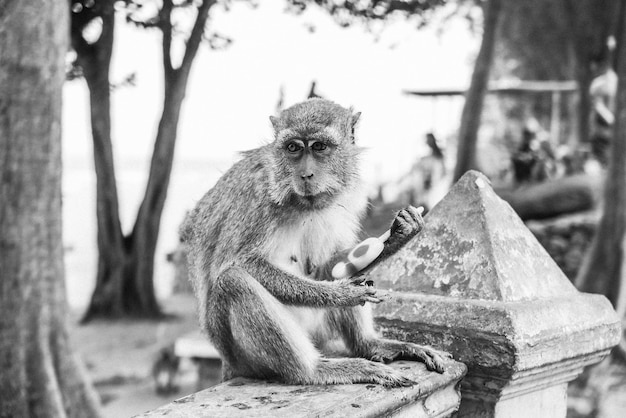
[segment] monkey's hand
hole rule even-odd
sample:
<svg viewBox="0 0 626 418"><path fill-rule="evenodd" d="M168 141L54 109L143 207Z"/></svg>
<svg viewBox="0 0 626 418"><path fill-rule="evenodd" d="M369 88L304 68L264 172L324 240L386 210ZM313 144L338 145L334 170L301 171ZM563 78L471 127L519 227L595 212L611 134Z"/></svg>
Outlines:
<svg viewBox="0 0 626 418"><path fill-rule="evenodd" d="M392 224L390 231L390 236L386 243L386 246L398 249L419 233L424 228L424 221L419 210L411 205L406 208L401 210L396 216Z"/></svg>
<svg viewBox="0 0 626 418"><path fill-rule="evenodd" d="M421 214L422 208L416 208L411 205L406 208L401 210L396 216L388 233L378 238L384 240L385 235L390 234L386 240L382 251L378 257L366 267L359 271L354 277L357 280L369 280L369 273L371 269L379 263L397 252L404 245L421 231L424 226L424 220Z"/></svg>
<svg viewBox="0 0 626 418"><path fill-rule="evenodd" d="M412 343L392 340L385 340L381 339L376 341L368 354L371 361L389 363L396 360L405 360L420 361L424 363L429 370L443 373L445 360L452 357L449 353L437 350L427 346L423 346Z"/></svg>
<svg viewBox="0 0 626 418"><path fill-rule="evenodd" d="M355 281L352 279L341 279L333 282L333 284L340 288L345 302L340 305L345 306L352 306L363 305L367 302L376 303L381 303L384 299L380 296L376 296L377 290L373 287L361 282Z"/></svg>

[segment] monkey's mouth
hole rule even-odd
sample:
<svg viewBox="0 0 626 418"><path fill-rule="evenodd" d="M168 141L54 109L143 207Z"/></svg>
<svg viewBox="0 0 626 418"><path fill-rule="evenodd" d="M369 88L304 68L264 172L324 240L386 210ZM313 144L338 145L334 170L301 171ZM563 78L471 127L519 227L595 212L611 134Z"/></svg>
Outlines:
<svg viewBox="0 0 626 418"><path fill-rule="evenodd" d="M293 189L296 194L303 197L314 197L322 191L317 187L310 181L297 181L294 185Z"/></svg>
<svg viewBox="0 0 626 418"><path fill-rule="evenodd" d="M333 193L328 190L320 188L319 186L309 181L306 182L298 181L292 186L293 193L292 195L296 202L305 209L317 209L325 207L333 200Z"/></svg>
<svg viewBox="0 0 626 418"><path fill-rule="evenodd" d="M321 209L326 207L333 201L333 197L330 193L326 192L320 192L320 193L304 195L304 194L295 193L292 195L294 198L293 202L300 206L303 209L309 210L310 209Z"/></svg>

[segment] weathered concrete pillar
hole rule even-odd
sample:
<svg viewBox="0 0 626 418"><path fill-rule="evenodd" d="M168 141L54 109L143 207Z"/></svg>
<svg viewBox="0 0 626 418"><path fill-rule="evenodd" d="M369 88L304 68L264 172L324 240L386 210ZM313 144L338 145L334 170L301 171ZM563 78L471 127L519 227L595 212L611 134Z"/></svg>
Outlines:
<svg viewBox="0 0 626 418"><path fill-rule="evenodd" d="M577 291L510 207L494 193L487 179L478 172L468 172L426 217L425 230L396 256L371 271L379 289L393 289L391 300L377 306L375 312L377 321L389 336L434 346L453 353L455 359L467 364L469 371L461 386L462 398L459 416L478 417L566 417L566 384L575 378L585 366L598 362L618 343L621 332L619 319L606 298Z"/></svg>

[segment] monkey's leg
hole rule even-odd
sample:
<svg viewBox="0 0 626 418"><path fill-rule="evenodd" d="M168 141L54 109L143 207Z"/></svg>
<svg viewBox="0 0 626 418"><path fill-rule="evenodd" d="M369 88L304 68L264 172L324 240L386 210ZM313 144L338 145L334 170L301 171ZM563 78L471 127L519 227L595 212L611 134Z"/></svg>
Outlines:
<svg viewBox="0 0 626 418"><path fill-rule="evenodd" d="M210 301L218 301L227 302L225 309L208 314L217 314L212 328L223 330L217 333L209 329L209 335L220 340L215 346L224 347L222 354L227 365L223 375L225 379L240 376L259 378L277 378L284 381L301 380L313 373L319 355L308 336L292 318L280 302L274 297L254 278L240 267L231 267L220 274L212 291ZM207 319L207 323L211 329L211 319Z"/></svg>
<svg viewBox="0 0 626 418"><path fill-rule="evenodd" d="M373 328L373 322L369 306L364 307L342 308L330 310L328 316L331 326L341 334L346 345L355 356L362 357L375 362L388 363L397 360L411 360L424 362L428 369L443 373L444 369L444 358L450 358L450 354L425 346L421 346L413 343L379 338Z"/></svg>
<svg viewBox="0 0 626 418"><path fill-rule="evenodd" d="M287 309L250 275L241 268L229 268L218 279L218 290L227 292L225 296L231 300L228 309L228 319L232 344L227 361L230 368L229 372L231 376L243 376L259 378L277 378L286 383L301 384L377 383L389 386L405 386L414 383L384 364L371 362L363 359L322 359L308 336L290 315Z"/></svg>

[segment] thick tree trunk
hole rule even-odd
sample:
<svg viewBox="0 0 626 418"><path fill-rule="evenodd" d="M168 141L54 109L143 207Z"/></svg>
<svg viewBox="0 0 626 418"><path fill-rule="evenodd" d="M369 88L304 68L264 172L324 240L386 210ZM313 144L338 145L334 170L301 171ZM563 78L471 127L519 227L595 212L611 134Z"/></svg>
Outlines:
<svg viewBox="0 0 626 418"><path fill-rule="evenodd" d="M125 265L128 261L119 215L119 206L113 155L111 132L111 120L109 72L113 46L115 22L113 1L104 1L99 3L95 12L103 19L102 32L97 42L93 44L87 44L82 37L82 28L79 24L72 32L73 45L77 53L79 62L89 89L91 122L96 179L97 240L98 250L98 262L95 288L90 305L84 317L87 320L97 316L120 317L126 314L122 301Z"/></svg>
<svg viewBox="0 0 626 418"><path fill-rule="evenodd" d="M479 130L484 99L487 91L490 71L494 50L498 23L502 6L501 0L488 0L485 6L484 19L484 29L482 41L476 61L469 89L466 94L459 131L456 164L454 174L454 181L458 180L466 171L477 168L476 153L478 133Z"/></svg>
<svg viewBox="0 0 626 418"><path fill-rule="evenodd" d="M64 79L64 61L67 48L68 11L66 3L47 0L33 4L26 2L12 2L8 8L0 10L0 180L0 417L98 417L98 408L96 398L73 357L68 341L64 279L61 213L61 91Z"/></svg>
<svg viewBox="0 0 626 418"><path fill-rule="evenodd" d="M618 303L622 285L622 276L624 265L624 241L626 229L626 37L623 33L618 42L618 64L616 70L619 78L617 96L616 122L614 128L613 140L605 186L604 203L604 210L594 239L576 281L578 288L583 291L604 294L616 307Z"/></svg>

